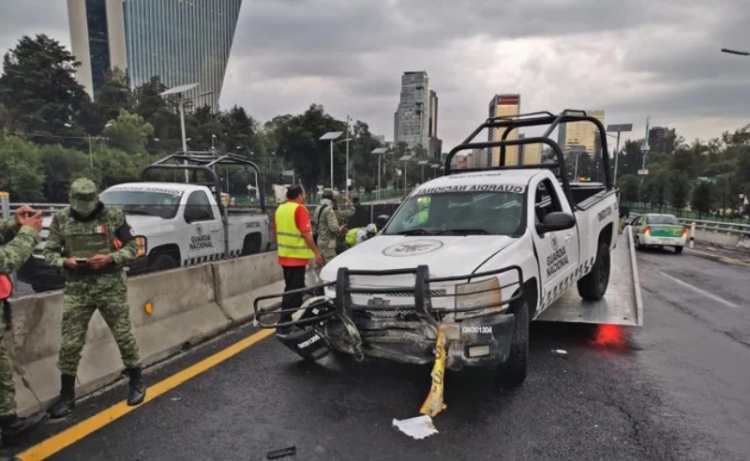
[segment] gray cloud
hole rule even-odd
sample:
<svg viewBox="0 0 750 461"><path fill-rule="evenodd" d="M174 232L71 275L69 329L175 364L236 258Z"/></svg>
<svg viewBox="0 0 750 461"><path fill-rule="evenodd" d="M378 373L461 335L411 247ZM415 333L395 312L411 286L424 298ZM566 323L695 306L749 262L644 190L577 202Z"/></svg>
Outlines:
<svg viewBox="0 0 750 461"><path fill-rule="evenodd" d="M370 124L372 131L392 137L393 113L398 102L401 72L408 70L426 70L440 99L439 132L447 149L465 137L487 114L487 104L494 93L521 92L523 111L577 108L606 110L608 123L633 122L639 135L649 114L653 124L674 126L688 138L715 136L721 131L734 129L747 119L750 96L750 59L719 53L720 47L750 49L750 11L745 0L615 0L346 0L246 0L243 5L222 98L224 107L239 103L261 120L306 109L312 102L323 104L330 113L342 118L349 114ZM69 38L64 1L27 0L3 6L0 18L0 47L8 49L21 34L45 32L68 44Z"/></svg>

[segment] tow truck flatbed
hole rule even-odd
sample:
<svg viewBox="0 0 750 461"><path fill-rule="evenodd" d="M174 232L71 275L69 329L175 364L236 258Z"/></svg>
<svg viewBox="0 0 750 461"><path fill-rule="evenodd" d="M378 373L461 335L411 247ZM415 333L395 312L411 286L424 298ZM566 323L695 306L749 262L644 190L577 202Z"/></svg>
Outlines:
<svg viewBox="0 0 750 461"><path fill-rule="evenodd" d="M611 253L612 260L609 287L603 299L591 302L582 300L574 287L570 289L557 301L539 315L535 320L537 321L618 325L629 326L643 326L643 308L635 254L634 244L631 231L627 227L624 232L618 236L617 246Z"/></svg>

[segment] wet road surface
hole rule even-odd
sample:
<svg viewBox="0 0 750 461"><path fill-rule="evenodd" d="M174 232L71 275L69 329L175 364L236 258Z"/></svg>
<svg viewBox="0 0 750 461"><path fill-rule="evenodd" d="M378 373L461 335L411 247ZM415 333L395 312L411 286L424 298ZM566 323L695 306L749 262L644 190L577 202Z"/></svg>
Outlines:
<svg viewBox="0 0 750 461"><path fill-rule="evenodd" d="M383 362L358 363L331 357L318 364L304 364L272 337L268 338L84 438L49 459L59 460L262 460L269 451L295 445L296 455L283 460L422 460L446 459L571 460L750 460L750 268L686 251L682 255L649 250L638 255L644 306L644 326L639 329L602 328L565 324L535 324L532 329L531 366L528 380L517 390L496 389L490 376L484 372L449 373L446 378L446 410L434 419L439 433L424 440L413 440L391 427L392 420L416 416L429 387L429 368L401 366ZM148 372L147 379L153 384L255 332L248 327L230 333ZM122 385L79 404L75 420L48 425L25 443L28 447L123 399L126 390ZM566 349L567 356L552 354L552 349Z"/></svg>

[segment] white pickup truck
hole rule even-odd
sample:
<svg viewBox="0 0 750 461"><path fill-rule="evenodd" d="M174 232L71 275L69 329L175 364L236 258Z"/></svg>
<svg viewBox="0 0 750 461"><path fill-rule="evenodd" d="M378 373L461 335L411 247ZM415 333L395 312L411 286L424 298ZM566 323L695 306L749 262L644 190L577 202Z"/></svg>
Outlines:
<svg viewBox="0 0 750 461"><path fill-rule="evenodd" d="M219 200L215 186L200 184L164 182L136 182L116 185L104 190L99 197L103 204L122 208L135 235L144 239L146 256L127 264L127 271L131 275L188 266L226 258L255 254L269 249L270 222L261 202L257 209L246 211L225 207ZM35 250L33 258L19 273L19 278L28 283L37 291L61 288L64 283L64 277L58 270L47 265L42 255L47 232L43 232L42 241Z"/></svg>
<svg viewBox="0 0 750 461"><path fill-rule="evenodd" d="M277 322L279 340L303 357L314 360L328 354L327 348L361 357L372 356L406 363L425 364L435 360L437 331L442 330L447 338L446 356L448 368L459 369L466 365L498 367L500 379L514 386L524 381L527 369L529 322L544 317L575 285L582 301L577 303L563 302L567 318L552 314L552 320L639 325L635 295L628 297L626 309L635 311L632 316L608 312L616 304L603 299L610 281L611 254L618 240L618 198L608 173L605 184L569 184L561 148L547 137L503 142L467 143L454 148L446 160L446 175L422 184L408 196L379 235L335 257L321 272L324 297L311 299L294 313L292 322ZM449 169L452 156L461 150L531 143L544 139L557 154L558 164L517 167L501 167L463 173ZM604 129L589 116L564 113L560 116L542 115L530 121L552 124L589 121ZM500 118L487 121L485 127L532 126L528 119ZM632 268L630 260L616 262ZM260 313L259 324L270 314ZM550 168L561 170L559 179ZM606 157L603 171L609 171Z"/></svg>

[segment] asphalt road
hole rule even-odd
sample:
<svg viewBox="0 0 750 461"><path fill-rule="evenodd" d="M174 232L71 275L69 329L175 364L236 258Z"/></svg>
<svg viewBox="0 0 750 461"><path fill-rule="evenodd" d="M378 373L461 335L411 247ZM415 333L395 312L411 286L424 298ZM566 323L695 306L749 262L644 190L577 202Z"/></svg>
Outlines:
<svg viewBox="0 0 750 461"><path fill-rule="evenodd" d="M51 460L262 460L272 450L294 445L298 454L283 460L394 460L477 459L601 461L636 460L707 460L738 461L750 458L750 267L686 250L681 256L666 252L643 252L638 257L643 292L645 325L640 329L624 330L560 324L536 324L532 330L531 371L523 387L512 391L496 389L486 373L449 373L446 379L446 410L434 420L439 433L422 441L412 440L392 427L391 420L415 417L429 387L429 369L374 362L359 364L329 358L317 365L303 364L272 337L253 346L63 450ZM237 330L150 371L146 376L152 384L253 333L250 327ZM123 399L126 388L119 387L79 404L76 420L48 425L26 442L27 447ZM552 349L566 349L566 357L552 353Z"/></svg>

